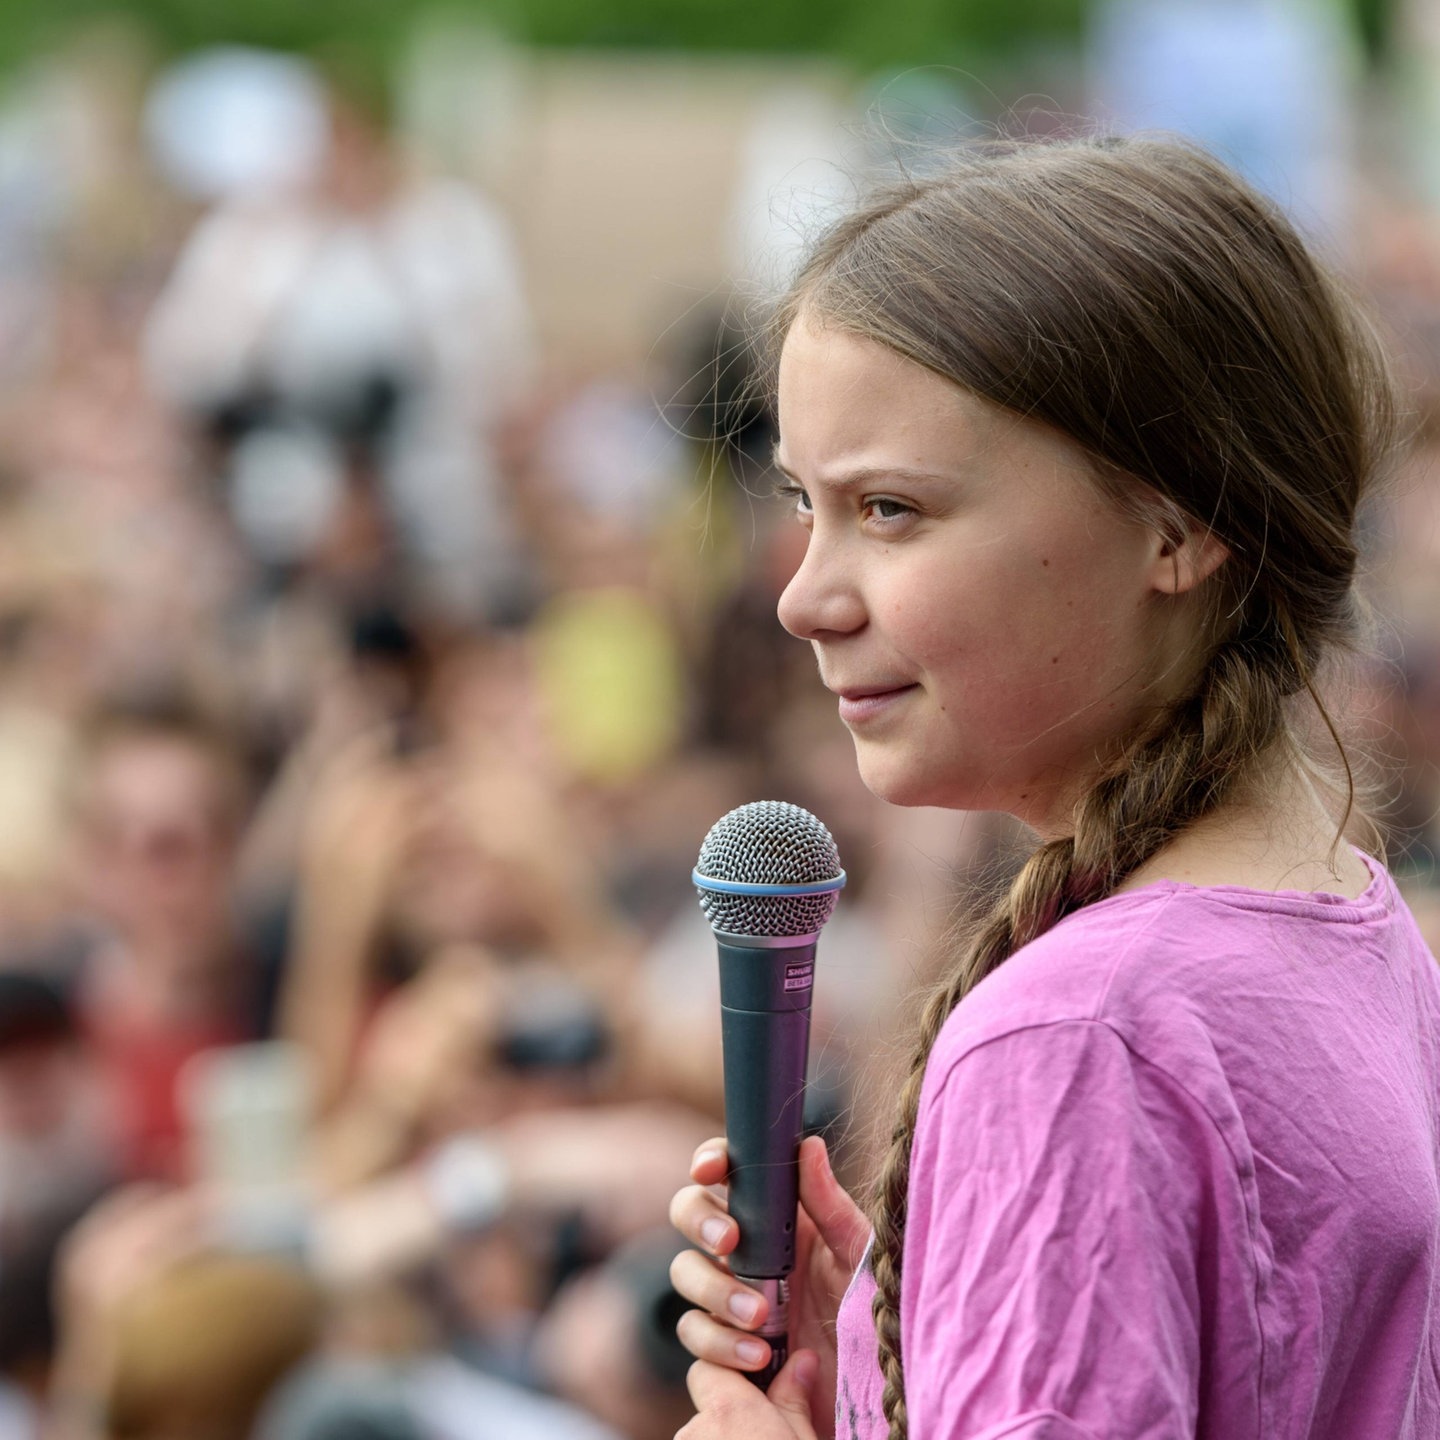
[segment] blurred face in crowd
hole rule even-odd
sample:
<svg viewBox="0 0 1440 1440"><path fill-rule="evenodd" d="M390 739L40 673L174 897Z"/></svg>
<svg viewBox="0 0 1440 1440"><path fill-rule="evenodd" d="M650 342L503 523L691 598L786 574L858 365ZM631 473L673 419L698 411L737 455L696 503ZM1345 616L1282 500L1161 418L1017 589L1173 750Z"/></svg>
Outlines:
<svg viewBox="0 0 1440 1440"><path fill-rule="evenodd" d="M530 897L525 870L480 842L473 825L461 812L461 778L444 771L430 776L429 794L397 876L393 896L394 919L400 934L418 954L446 944L474 942L505 950L530 948L541 931Z"/></svg>
<svg viewBox="0 0 1440 1440"><path fill-rule="evenodd" d="M140 733L107 740L92 761L82 802L80 834L80 884L89 903L131 942L206 946L225 923L235 837L233 807L222 762L201 744L179 736Z"/></svg>
<svg viewBox="0 0 1440 1440"><path fill-rule="evenodd" d="M95 1174L109 1155L105 1136L112 1128L97 1070L78 1033L77 1024L60 986L34 973L21 969L0 971L0 1170L5 1190L5 1211L12 1215L16 1206L43 1201L44 1196ZM0 1260L0 1280L5 1266Z"/></svg>
<svg viewBox="0 0 1440 1440"><path fill-rule="evenodd" d="M785 341L779 371L780 466L791 477L799 519L809 533L806 555L778 605L785 628L812 642L824 684L836 694L868 788L892 803L1010 811L1042 829L1061 815L1066 795L1112 741L1134 724L1176 615L1162 603L1180 582L1160 534L1121 513L1098 489L1080 447L1048 428L1003 411L872 340L811 323L802 314Z"/></svg>
<svg viewBox="0 0 1440 1440"><path fill-rule="evenodd" d="M91 1071L77 1043L56 1039L5 1046L0 1052L0 1136L38 1140L64 1129L79 1105L90 1098Z"/></svg>

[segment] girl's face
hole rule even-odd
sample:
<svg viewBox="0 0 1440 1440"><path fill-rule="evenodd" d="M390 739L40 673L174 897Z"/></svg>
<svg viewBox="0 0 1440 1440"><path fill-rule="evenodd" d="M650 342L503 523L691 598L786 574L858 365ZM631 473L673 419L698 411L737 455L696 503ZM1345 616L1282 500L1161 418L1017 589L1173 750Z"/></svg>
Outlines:
<svg viewBox="0 0 1440 1440"><path fill-rule="evenodd" d="M1154 657L1174 652L1177 594L1186 587L1173 545L1102 496L1079 447L1051 429L989 404L875 341L811 323L802 315L786 339L779 364L779 464L795 488L798 518L810 533L804 560L778 604L781 623L814 646L824 684L835 693L867 787L893 803L1010 811L1044 832L1064 833L1069 806L1101 753L1138 719L1157 669Z"/></svg>

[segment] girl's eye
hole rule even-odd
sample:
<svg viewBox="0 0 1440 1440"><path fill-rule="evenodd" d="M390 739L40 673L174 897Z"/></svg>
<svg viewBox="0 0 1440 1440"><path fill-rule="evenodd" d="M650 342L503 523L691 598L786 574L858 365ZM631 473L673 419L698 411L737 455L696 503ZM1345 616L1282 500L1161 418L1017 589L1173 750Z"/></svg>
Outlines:
<svg viewBox="0 0 1440 1440"><path fill-rule="evenodd" d="M811 512L811 506L807 492L797 484L789 483L777 486L775 493L777 497L794 505L797 513L808 516Z"/></svg>
<svg viewBox="0 0 1440 1440"><path fill-rule="evenodd" d="M898 520L913 513L912 507L897 500L884 497L870 497L865 502L865 507L875 519L882 521Z"/></svg>

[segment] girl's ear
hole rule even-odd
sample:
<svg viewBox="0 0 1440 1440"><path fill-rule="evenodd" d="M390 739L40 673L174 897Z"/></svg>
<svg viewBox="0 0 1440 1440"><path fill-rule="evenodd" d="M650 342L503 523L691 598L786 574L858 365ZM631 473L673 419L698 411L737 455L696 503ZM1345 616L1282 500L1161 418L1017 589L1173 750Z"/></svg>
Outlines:
<svg viewBox="0 0 1440 1440"><path fill-rule="evenodd" d="M1186 516L1183 535L1175 532L1157 536L1158 552L1152 568L1152 582L1156 590L1166 594L1181 595L1193 589L1210 577L1229 556L1229 549L1210 528Z"/></svg>
<svg viewBox="0 0 1440 1440"><path fill-rule="evenodd" d="M1191 591L1211 576L1230 555L1229 548L1208 525L1189 514L1179 503L1148 484L1132 480L1120 491L1122 507L1129 516L1150 531L1153 544L1150 580L1156 592L1179 596Z"/></svg>

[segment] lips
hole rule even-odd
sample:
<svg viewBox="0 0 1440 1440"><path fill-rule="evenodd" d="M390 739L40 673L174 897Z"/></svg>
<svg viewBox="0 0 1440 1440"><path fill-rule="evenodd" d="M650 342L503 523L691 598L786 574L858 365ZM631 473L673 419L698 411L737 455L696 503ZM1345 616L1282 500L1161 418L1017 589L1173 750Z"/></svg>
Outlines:
<svg viewBox="0 0 1440 1440"><path fill-rule="evenodd" d="M866 686L844 687L830 687L841 700L859 700L882 694L892 693L900 689L909 688L905 683Z"/></svg>
<svg viewBox="0 0 1440 1440"><path fill-rule="evenodd" d="M839 700L839 717L848 725L860 724L877 718L901 702L903 698L919 687L914 682L899 685L850 687L836 690Z"/></svg>

